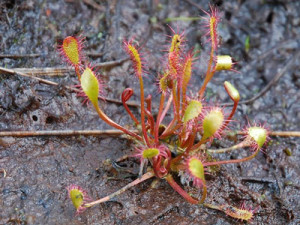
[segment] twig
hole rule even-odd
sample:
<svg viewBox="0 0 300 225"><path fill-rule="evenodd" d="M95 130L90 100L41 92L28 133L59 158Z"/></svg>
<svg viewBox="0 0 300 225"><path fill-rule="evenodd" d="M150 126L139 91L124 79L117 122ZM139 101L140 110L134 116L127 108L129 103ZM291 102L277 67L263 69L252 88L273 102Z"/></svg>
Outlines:
<svg viewBox="0 0 300 225"><path fill-rule="evenodd" d="M46 131L4 131L0 132L0 137L8 136L15 137L20 137L39 136L75 136L79 135L88 136L99 136L106 135L111 136L122 135L125 133L124 132L117 130L54 130L50 131L44 130ZM138 132L137 130L131 130L131 132L135 133L139 133Z"/></svg>
<svg viewBox="0 0 300 225"><path fill-rule="evenodd" d="M295 59L299 58L300 54L299 52L294 56L293 56L288 60L286 64L274 77L258 94L247 100L239 102L241 103L239 104L248 104L253 102L257 99L264 95L277 81L281 78L293 63Z"/></svg>
<svg viewBox="0 0 300 225"><path fill-rule="evenodd" d="M241 101L238 103L243 104L249 104L253 102L257 99L264 95L284 74L294 61L295 59L299 58L300 54L298 51L298 54L295 56L290 58L287 62L286 66L264 87L258 94L247 100ZM259 60L261 60L271 53L273 50L281 48L282 46L291 40L284 40L280 45L278 44L274 47L273 47L266 51L258 57L251 63L253 63ZM203 9L196 3L190 0L184 0L195 7L200 10L203 11ZM221 105L226 107L233 106L233 103L224 103L226 104L221 104ZM250 33L245 29L241 27L238 28L243 30L248 34ZM235 25L232 24L228 21L227 21L229 25L234 27ZM294 37L292 40L295 40ZM245 69L248 70L248 69L249 68Z"/></svg>
<svg viewBox="0 0 300 225"><path fill-rule="evenodd" d="M2 54L1 56L0 54L0 59L5 58L10 58L14 59L23 58L34 58L39 57L42 55L40 54L26 54L22 55L16 54Z"/></svg>
<svg viewBox="0 0 300 225"><path fill-rule="evenodd" d="M295 59L299 58L300 54L300 52L297 52L299 53L294 56L293 56L288 60L286 64L274 77L258 94L247 100L241 101L240 100L239 104L249 104L253 102L257 99L264 95L277 81L281 78L293 63ZM232 103L224 103L226 104L221 104L221 105L226 107L231 106L234 104Z"/></svg>
<svg viewBox="0 0 300 225"><path fill-rule="evenodd" d="M21 54L23 55L19 54L0 54L0 59L9 58L15 59L22 58L34 58L42 56L42 54L34 53L30 54ZM104 55L104 53L102 52L98 53L88 52L84 55L86 55L90 57L100 57ZM119 61L118 59L117 61ZM112 60L111 62L113 62Z"/></svg>
<svg viewBox="0 0 300 225"><path fill-rule="evenodd" d="M105 7L98 4L92 0L83 0L84 3L98 10L99 11L105 11Z"/></svg>
<svg viewBox="0 0 300 225"><path fill-rule="evenodd" d="M47 67L43 68L13 68L11 69L18 73L23 73L28 74L32 76L62 76L66 74L67 73L75 72L75 70L70 68L64 67L60 68L56 68Z"/></svg>
<svg viewBox="0 0 300 225"><path fill-rule="evenodd" d="M250 182L263 183L274 183L277 181L271 178L266 178L250 177L240 177L238 178L242 181Z"/></svg>
<svg viewBox="0 0 300 225"><path fill-rule="evenodd" d="M18 72L14 70L5 68L4 67L0 67L0 71L4 72L9 74L18 75L25 77L31 78L36 80L40 82L41 83L47 84L49 85L58 86L58 83L50 81L40 78L32 76L22 72Z"/></svg>
<svg viewBox="0 0 300 225"><path fill-rule="evenodd" d="M300 137L300 131L272 131L268 132L269 137L270 136L274 136L289 137ZM236 134L241 135L245 135L247 134L243 131L239 131L237 132L236 133Z"/></svg>
<svg viewBox="0 0 300 225"><path fill-rule="evenodd" d="M118 65L128 60L129 58L130 57L126 57L119 59L120 60L111 61L100 63L98 63L92 66L99 67L109 67Z"/></svg>
<svg viewBox="0 0 300 225"><path fill-rule="evenodd" d="M47 67L43 68L11 68L11 70L15 70L13 71L20 73L24 73L33 76L63 76L64 74L74 72L74 69L72 68L64 67L56 68L50 67ZM110 67L118 65L129 59L128 57L125 57L118 60L105 62L102 63L98 63L92 66L96 67Z"/></svg>
<svg viewBox="0 0 300 225"><path fill-rule="evenodd" d="M44 79L27 74L22 72L18 72L14 70L1 67L0 66L0 71L10 74L24 76L22 77L27 77L38 81L41 83L47 84L49 85L58 86L59 84L55 82ZM110 102L118 104L122 104L122 102L118 100L108 98L100 97L99 98L104 100ZM71 91L78 92L80 92L80 90L76 88L68 86L65 86L65 88ZM127 102L127 105L130 106L135 107L139 107L139 104L138 104L134 102Z"/></svg>

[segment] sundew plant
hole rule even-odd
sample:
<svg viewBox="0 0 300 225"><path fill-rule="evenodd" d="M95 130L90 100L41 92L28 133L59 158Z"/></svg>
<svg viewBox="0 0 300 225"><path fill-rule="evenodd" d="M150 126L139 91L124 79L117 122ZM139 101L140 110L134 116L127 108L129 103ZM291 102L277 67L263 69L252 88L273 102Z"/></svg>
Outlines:
<svg viewBox="0 0 300 225"><path fill-rule="evenodd" d="M124 108L131 118L138 132L134 132L112 120L101 108L98 103L98 98L103 94L103 83L84 55L83 48L84 39L70 36L65 38L60 48L61 55L74 68L80 84L80 96L84 97L86 102L90 101L101 119L112 127L121 131L129 138L133 140L135 152L133 156L137 158L140 164L139 177L120 190L94 202L81 187L74 185L68 186L69 196L78 213L82 212L88 208L109 200L135 185L150 178L155 177L166 181L180 195L191 204L196 204L219 210L234 218L247 221L252 218L255 211L245 207L238 208L228 205L215 205L204 203L209 191L206 174L215 174L216 169L223 164L241 163L253 159L261 150L268 140L268 131L263 125L248 125L244 130L244 138L237 144L226 149L208 150L207 146L216 138L222 139L236 111L240 98L239 92L229 81L224 81L224 88L233 102L233 106L228 112L217 104L207 103L205 99L205 93L207 85L216 73L223 70L235 72L233 58L228 55L218 55L219 41L217 28L220 21L219 11L210 5L210 12L204 11L203 21L210 51L203 82L196 93L190 93L190 81L193 74L193 65L199 61L195 56L193 51L187 51L185 46L186 40L184 33L179 33L172 30L172 35L163 60L163 70L157 78L157 84L152 84L158 86L160 97L157 114L153 114L151 96L145 98L143 77L145 76L145 67L146 59L140 54L143 50L138 47L133 40L123 42L124 50L130 57L136 78L139 82L140 88L140 116L136 117L131 111L126 103L134 93L134 89L126 88L123 92L121 98ZM248 157L229 160L219 160L216 154L224 153L241 148L249 148ZM200 196L195 196L185 190L185 185L192 185L199 190ZM172 119L166 122L166 114L171 114Z"/></svg>

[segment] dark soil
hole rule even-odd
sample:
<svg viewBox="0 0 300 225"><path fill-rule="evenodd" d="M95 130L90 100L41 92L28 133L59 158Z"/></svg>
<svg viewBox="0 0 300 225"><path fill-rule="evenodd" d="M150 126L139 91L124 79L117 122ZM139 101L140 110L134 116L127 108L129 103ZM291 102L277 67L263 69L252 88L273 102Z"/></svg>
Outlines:
<svg viewBox="0 0 300 225"><path fill-rule="evenodd" d="M138 163L131 159L120 164L123 168L115 168L108 162L127 154L133 154L134 148L130 141L121 137L53 137L29 137L25 138L5 137L0 138L0 168L6 171L6 178L0 173L0 224L223 224L242 224L221 212L186 203L163 179L154 189L150 180L131 189L112 201L92 208L77 216L65 189L71 184L81 185L94 200L113 192L126 185L137 177ZM48 0L1 0L0 5L0 54L23 54L38 53L40 57L0 58L0 66L9 68L56 67L65 67L57 51L57 43L66 36L81 34L86 37L85 50L90 53L103 53L97 57L89 58L95 63L123 59L122 41L133 37L140 42L148 64L148 73L145 77L146 94L152 94L155 103L159 100L154 80L162 67L161 62L164 46L171 32L165 22L167 17L196 17L205 14L187 1L148 1ZM218 6L223 15L219 30L223 43L219 50L221 54L231 54L238 62L236 68L240 73L219 73L214 77L207 90L207 101L222 103L230 101L222 85L225 80L232 82L240 92L243 100L249 99L258 93L290 60L294 60L276 84L265 94L250 104L240 104L231 129L241 129L248 121L267 124L271 130L300 130L300 59L295 56L299 51L300 23L300 1L285 0L245 1L219 1L211 2ZM257 209L252 224L300 224L300 168L300 138L273 138L265 151L249 162L238 165L225 166L214 176L208 177L209 192L206 202L221 204L227 203L237 207L242 203ZM62 86L55 87L16 75L0 73L0 131L28 130L111 129L98 119L94 110L82 106L75 94L65 89L63 85L74 85L77 77L72 73L43 78L59 82ZM200 59L195 64L193 83L199 83L190 89L197 90L204 75L209 45L203 37L204 33L199 20L191 22L170 22L173 29L186 32L187 47L201 50ZM105 95L118 100L124 88L132 87L137 89L134 100L138 100L138 84L132 73L130 61L126 61L120 65L101 69L106 84ZM129 118L120 105L107 102L102 104L102 109L116 121L122 124L128 124ZM233 143L227 140L214 142L213 147L223 147ZM195 2L207 11L209 2L204 0ZM233 153L225 157L236 158L248 152ZM245 43L246 37L250 37L250 49L246 52ZM87 3L99 4L100 8L93 5Z"/></svg>

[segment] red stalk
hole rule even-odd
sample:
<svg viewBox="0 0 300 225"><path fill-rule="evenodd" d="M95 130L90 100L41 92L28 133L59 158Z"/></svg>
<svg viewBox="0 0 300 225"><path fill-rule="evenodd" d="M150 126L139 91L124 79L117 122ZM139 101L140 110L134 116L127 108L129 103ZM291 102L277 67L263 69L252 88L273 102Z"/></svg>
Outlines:
<svg viewBox="0 0 300 225"><path fill-rule="evenodd" d="M138 135L130 131L116 123L109 118L97 105L94 105L95 108L100 118L105 122L111 126L124 132L124 133L134 137L141 141L142 141L142 138Z"/></svg>
<svg viewBox="0 0 300 225"><path fill-rule="evenodd" d="M126 88L123 92L121 97L122 103L125 109L130 116L134 121L138 126L139 122L135 116L134 116L126 103L130 98L133 94L133 90L130 88Z"/></svg>
<svg viewBox="0 0 300 225"><path fill-rule="evenodd" d="M145 98L144 99L144 94L143 79L141 74L139 74L138 77L139 77L140 85L140 92L141 100L140 98L141 104L141 122L143 134L145 141L148 146L150 146L149 142L146 128L145 123L145 106L144 102Z"/></svg>
<svg viewBox="0 0 300 225"><path fill-rule="evenodd" d="M255 152L251 155L245 158L239 159L229 160L219 161L213 162L209 162L205 163L205 166L211 166L224 164L237 163L243 162L253 159L258 153L260 149L261 148L257 148Z"/></svg>
<svg viewBox="0 0 300 225"><path fill-rule="evenodd" d="M160 100L160 102L158 114L156 119L155 130L154 129L155 143L157 144L159 140L158 139L160 122L161 122L160 119L163 109L165 98L165 92L162 92Z"/></svg>
<svg viewBox="0 0 300 225"><path fill-rule="evenodd" d="M165 178L172 188L176 191L184 198L189 202L192 204L198 204L200 203L199 200L196 199L192 197L177 184L173 178L172 175L168 174Z"/></svg>

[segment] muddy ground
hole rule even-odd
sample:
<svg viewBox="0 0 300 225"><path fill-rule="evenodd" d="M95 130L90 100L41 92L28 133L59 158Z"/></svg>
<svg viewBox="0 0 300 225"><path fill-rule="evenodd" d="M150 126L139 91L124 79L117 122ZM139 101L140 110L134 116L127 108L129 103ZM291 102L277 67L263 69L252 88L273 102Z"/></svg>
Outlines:
<svg viewBox="0 0 300 225"><path fill-rule="evenodd" d="M84 187L93 199L102 197L126 185L137 177L138 163L131 158L115 168L108 162L124 155L133 153L133 145L126 138L103 136L77 136L67 137L52 136L51 137L0 137L0 169L6 170L6 177L0 173L0 224L230 224L244 224L220 212L187 203L163 180L153 188L150 180L131 189L112 201L92 208L77 216L67 194L66 187L72 183ZM66 67L57 53L57 43L68 35L82 35L86 36L85 49L94 64L123 58L122 40L134 37L142 46L148 66L148 73L145 77L146 94L153 94L154 103L159 100L154 80L162 67L161 62L164 46L171 32L167 24L180 32L185 31L188 48L200 49L200 55L195 64L193 83L200 84L203 78L209 45L205 40L201 20L166 22L166 18L204 16L203 12L189 1L133 1L117 0L109 1L87 0L25 0L1 0L0 5L0 55L10 54L19 55L36 53L38 57L1 57L0 66L10 68L23 68ZM284 68L283 75L264 95L249 104L240 104L231 129L238 130L248 122L266 123L271 130L295 131L300 129L300 60L299 56L300 18L300 1L276 0L238 1L212 1L211 4L219 6L223 20L219 27L222 45L219 49L219 54L231 54L238 62L236 68L240 73L218 73L208 87L207 102L225 103L230 101L222 85L225 80L232 82L241 93L242 100L247 100L257 94ZM223 166L215 176L209 176L209 192L206 202L238 206L242 203L257 209L252 224L300 224L300 218L300 171L299 167L300 155L300 138L273 138L265 151L249 162L238 165ZM85 129L110 129L97 116L93 110L82 106L75 93L69 91L63 86L76 84L76 76L72 72L51 76L38 76L62 84L56 87L40 83L32 79L0 72L0 130L5 131ZM138 82L132 74L129 60L120 64L100 69L106 85L104 96L118 100L123 89L127 87L137 88L133 100L138 100ZM120 124L128 124L129 118L120 105L107 102L101 104L104 111ZM228 140L214 142L212 147L224 147L234 143ZM247 155L246 150L229 154L225 158L234 158ZM193 1L207 11L209 1ZM248 36L250 41L249 49L244 45ZM190 90L197 90L200 85L193 85Z"/></svg>

